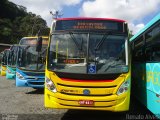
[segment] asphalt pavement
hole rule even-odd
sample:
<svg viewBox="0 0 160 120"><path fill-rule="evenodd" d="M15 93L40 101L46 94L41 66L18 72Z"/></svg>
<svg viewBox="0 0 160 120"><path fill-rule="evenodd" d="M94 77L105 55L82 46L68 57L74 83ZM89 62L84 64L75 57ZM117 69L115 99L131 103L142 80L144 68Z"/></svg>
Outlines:
<svg viewBox="0 0 160 120"><path fill-rule="evenodd" d="M58 109L46 109L44 106L44 93L43 89L41 90L37 90L32 88L16 87L15 84L15 80L7 80L4 76L0 76L0 120L110 120L114 119L119 120L125 120L146 119L155 119L155 118L150 111L149 111L140 103L133 97L131 97L131 100L130 111L122 113L117 113L105 111L78 110Z"/></svg>

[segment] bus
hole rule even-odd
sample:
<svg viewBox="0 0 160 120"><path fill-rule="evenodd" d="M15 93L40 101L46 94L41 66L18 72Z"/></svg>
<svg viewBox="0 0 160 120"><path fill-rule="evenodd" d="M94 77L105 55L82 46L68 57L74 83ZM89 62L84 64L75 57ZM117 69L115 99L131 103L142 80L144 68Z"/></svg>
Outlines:
<svg viewBox="0 0 160 120"><path fill-rule="evenodd" d="M2 64L3 52L0 52L0 75L1 73L1 68Z"/></svg>
<svg viewBox="0 0 160 120"><path fill-rule="evenodd" d="M160 118L160 14L159 14L153 18L150 22L146 24L146 26L142 29L130 39L132 50L132 73L133 93L138 100L143 104L156 116Z"/></svg>
<svg viewBox="0 0 160 120"><path fill-rule="evenodd" d="M2 55L1 68L0 72L1 70L1 76L5 76L6 75L6 71L7 67L8 59L10 49L6 49L1 53Z"/></svg>
<svg viewBox="0 0 160 120"><path fill-rule="evenodd" d="M8 59L8 61L6 73L6 78L9 79L15 79L16 75L16 71L17 61L18 56L17 58L18 53L17 55L18 51L19 45L15 45L17 44L13 45L10 47L10 49Z"/></svg>
<svg viewBox="0 0 160 120"><path fill-rule="evenodd" d="M45 64L46 52L48 44L48 37L45 36L39 38L38 36L36 37L25 37L20 40L20 46L18 54L18 59L16 71L16 86L19 87L33 87L31 88L39 89L44 88L45 74ZM41 50L39 51L38 52L36 48L37 44L37 41L41 38L42 46Z"/></svg>
<svg viewBox="0 0 160 120"><path fill-rule="evenodd" d="M9 49L11 45L9 44L0 43L0 76L1 74L1 70L2 62L1 64L3 56L3 52L5 49ZM3 68L4 70L4 67ZM4 72L3 71L3 73L4 73Z"/></svg>
<svg viewBox="0 0 160 120"><path fill-rule="evenodd" d="M45 86L44 103L46 108L76 109L99 110L104 110L117 112L122 111L128 111L130 102L130 88L131 78L129 50L128 26L126 21L118 19L104 18L87 18L60 18L54 19L51 28L49 45L47 55L45 77Z"/></svg>

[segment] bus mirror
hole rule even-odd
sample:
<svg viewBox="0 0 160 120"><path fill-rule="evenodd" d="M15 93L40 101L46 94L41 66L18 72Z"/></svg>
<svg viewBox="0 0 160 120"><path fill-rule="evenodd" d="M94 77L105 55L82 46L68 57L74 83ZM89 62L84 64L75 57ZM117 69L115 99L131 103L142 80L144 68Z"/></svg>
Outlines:
<svg viewBox="0 0 160 120"><path fill-rule="evenodd" d="M42 39L43 41L42 37L38 37L36 49L37 52L40 52L42 48Z"/></svg>

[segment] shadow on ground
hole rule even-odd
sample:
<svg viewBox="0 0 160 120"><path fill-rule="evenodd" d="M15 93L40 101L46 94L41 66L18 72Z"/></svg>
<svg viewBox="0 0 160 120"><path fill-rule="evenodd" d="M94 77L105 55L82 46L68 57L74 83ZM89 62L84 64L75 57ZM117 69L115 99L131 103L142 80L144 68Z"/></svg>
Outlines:
<svg viewBox="0 0 160 120"><path fill-rule="evenodd" d="M32 91L26 92L26 94L44 94L44 89L33 89Z"/></svg>

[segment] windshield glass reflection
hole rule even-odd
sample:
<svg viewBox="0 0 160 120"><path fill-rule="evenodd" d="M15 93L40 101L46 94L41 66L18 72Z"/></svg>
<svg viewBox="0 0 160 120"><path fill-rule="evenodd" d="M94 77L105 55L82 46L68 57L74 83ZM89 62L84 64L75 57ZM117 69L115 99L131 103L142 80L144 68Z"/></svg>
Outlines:
<svg viewBox="0 0 160 120"><path fill-rule="evenodd" d="M89 71L92 65L93 67L93 73L95 74L117 73L122 73L127 66L126 67L125 48L125 36L121 35L116 35L93 33L64 33L62 34L56 34L52 35L49 53L49 68L54 71L61 72L71 73L75 73L92 74L92 72Z"/></svg>

